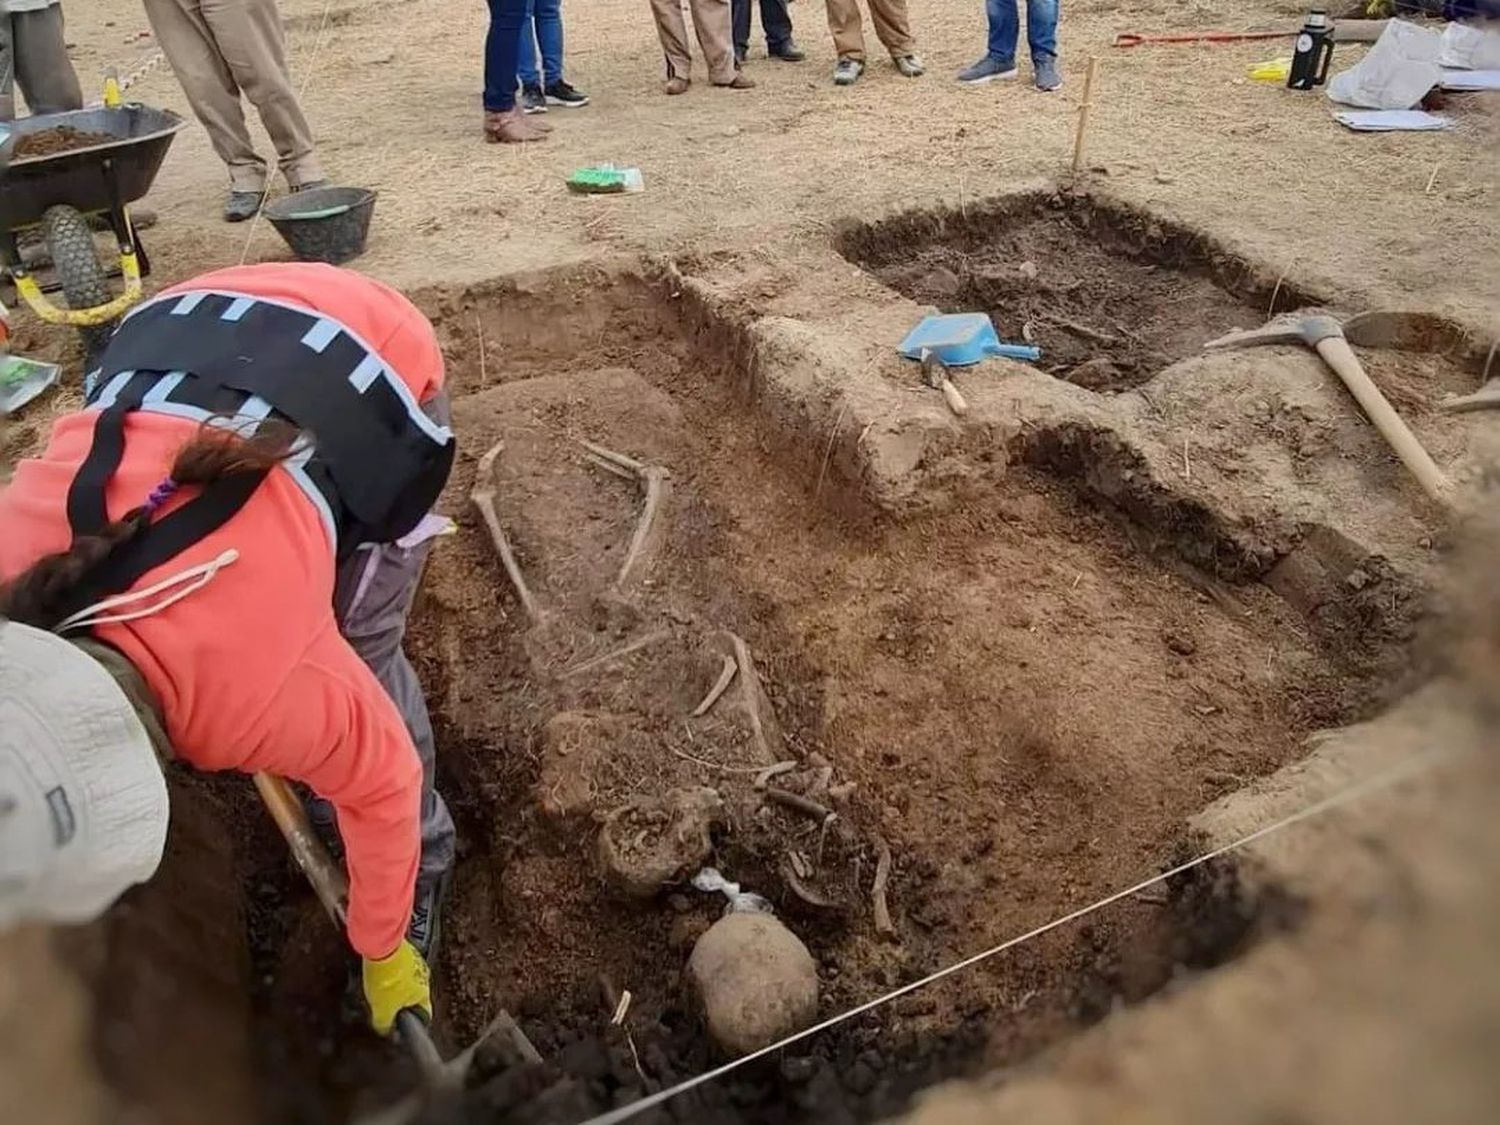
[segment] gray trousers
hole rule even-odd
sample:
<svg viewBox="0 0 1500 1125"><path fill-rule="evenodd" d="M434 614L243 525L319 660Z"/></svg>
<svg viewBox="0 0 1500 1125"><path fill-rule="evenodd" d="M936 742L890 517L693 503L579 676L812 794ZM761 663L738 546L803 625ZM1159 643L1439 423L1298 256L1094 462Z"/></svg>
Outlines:
<svg viewBox="0 0 1500 1125"><path fill-rule="evenodd" d="M79 81L66 52L62 11L60 4L41 9L0 16L0 120L9 121L15 118L14 88L19 85L32 114L63 112L82 108L83 100Z"/></svg>
<svg viewBox="0 0 1500 1125"><path fill-rule="evenodd" d="M407 548L398 543L363 545L341 564L336 579L334 606L341 633L374 674L399 709L421 760L423 773L421 816L422 851L418 877L418 887L428 886L451 868L455 852L455 828L449 811L435 788L435 741L426 701L416 674L402 647L407 620L433 542L429 541ZM441 424L448 424L449 408L445 393L426 405L426 412ZM311 810L314 820L327 825L334 823L334 810L324 801L314 801Z"/></svg>

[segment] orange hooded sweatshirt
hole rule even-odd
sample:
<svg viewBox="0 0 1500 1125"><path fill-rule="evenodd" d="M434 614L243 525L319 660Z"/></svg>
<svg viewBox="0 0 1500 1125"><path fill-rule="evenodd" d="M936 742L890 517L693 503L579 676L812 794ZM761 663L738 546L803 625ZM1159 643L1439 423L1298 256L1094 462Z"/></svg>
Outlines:
<svg viewBox="0 0 1500 1125"><path fill-rule="evenodd" d="M234 548L240 555L203 588L155 615L95 628L95 636L119 650L138 668L159 702L174 749L181 759L203 770L267 771L304 783L335 806L351 879L348 936L356 952L367 958L385 958L400 944L408 924L419 857L420 762L398 710L338 630L333 609L335 552L317 510L284 469L275 469L226 525L136 582L139 589ZM431 324L403 296L371 279L329 266L279 263L218 270L169 291L208 290L276 300L338 320L376 352L422 403L443 385L443 362ZM0 582L13 577L45 554L65 550L72 539L65 506L68 487L90 448L97 412L79 412L58 419L42 456L21 462L10 485L0 495ZM127 417L125 454L106 491L111 520L143 502L198 427L191 420L137 411ZM185 488L160 514L173 510L199 491Z"/></svg>

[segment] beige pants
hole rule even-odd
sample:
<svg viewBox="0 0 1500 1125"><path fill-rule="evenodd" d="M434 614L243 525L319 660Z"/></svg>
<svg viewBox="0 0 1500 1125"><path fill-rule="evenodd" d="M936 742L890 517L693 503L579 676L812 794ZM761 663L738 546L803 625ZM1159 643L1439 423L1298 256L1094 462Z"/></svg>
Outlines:
<svg viewBox="0 0 1500 1125"><path fill-rule="evenodd" d="M915 46L905 0L866 0L877 37L894 58L913 53ZM865 48L861 16L856 0L826 0L827 16L837 54L840 58L865 59Z"/></svg>
<svg viewBox="0 0 1500 1125"><path fill-rule="evenodd" d="M698 41L707 64L711 82L719 86L734 81L736 71L732 42L732 17L730 0L687 0L691 7L692 18ZM683 0L651 0L651 7L666 60L668 78L690 79L691 53L683 11Z"/></svg>
<svg viewBox="0 0 1500 1125"><path fill-rule="evenodd" d="M216 152L228 167L232 191L263 191L267 181L267 162L256 152L246 124L240 97L241 92L254 104L279 156L279 166L291 187L325 178L316 156L310 128L300 106L288 72L282 24L275 0L145 0L145 7L155 35Z"/></svg>

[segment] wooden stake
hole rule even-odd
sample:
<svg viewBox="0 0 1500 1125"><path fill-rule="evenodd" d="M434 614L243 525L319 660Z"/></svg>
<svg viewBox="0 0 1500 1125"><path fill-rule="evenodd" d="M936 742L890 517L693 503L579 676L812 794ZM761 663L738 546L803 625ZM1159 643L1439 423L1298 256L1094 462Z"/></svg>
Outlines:
<svg viewBox="0 0 1500 1125"><path fill-rule="evenodd" d="M1080 109L1071 169L1074 176L1078 175L1082 165L1086 132L1092 103L1092 92L1098 58L1091 55L1088 64Z"/></svg>

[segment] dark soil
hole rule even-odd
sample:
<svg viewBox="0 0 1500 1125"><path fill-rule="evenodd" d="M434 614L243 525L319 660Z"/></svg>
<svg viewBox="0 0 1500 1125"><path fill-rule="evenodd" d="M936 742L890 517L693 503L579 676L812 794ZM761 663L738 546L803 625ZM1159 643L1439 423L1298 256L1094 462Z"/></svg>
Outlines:
<svg viewBox="0 0 1500 1125"><path fill-rule="evenodd" d="M74 150L112 142L119 139L111 134L84 131L64 125L27 134L17 139L14 148L14 158L19 159L30 159L51 156Z"/></svg>
<svg viewBox="0 0 1500 1125"><path fill-rule="evenodd" d="M1173 229L1159 220L1077 194L1019 196L963 218L939 220L906 217L845 233L844 252L902 295L948 312L987 311L1004 341L1036 343L1041 349L1040 369L1094 391L1115 392L1138 386L1171 363L1197 353L1205 342L1236 328L1254 327L1264 320L1273 301L1278 310L1300 302L1285 285L1262 300L1244 265L1189 232Z"/></svg>
<svg viewBox="0 0 1500 1125"><path fill-rule="evenodd" d="M1019 467L986 495L943 514L899 523L838 515L779 449L805 436L771 432L735 397L731 360L706 336L690 337L646 285L596 279L502 302L439 294L436 320L454 378L461 458L443 505L461 528L436 551L407 636L439 733L439 781L460 826L460 850L436 969L439 1043L452 1054L504 1006L548 1059L535 1070L483 1053L469 1098L446 1120L569 1123L702 1071L713 1063L681 982L691 945L723 910L723 900L679 885L645 901L622 896L600 870L597 823L627 799L707 784L726 801L712 864L770 900L818 959L824 1015L845 1010L1131 883L1185 855L1184 820L1216 797L1301 756L1303 736L1349 715L1350 683L1313 645L1297 612L1262 586L1245 587L1228 610L1048 478ZM1191 970L1229 958L1275 914L1239 898L1238 882L1217 870L1100 912L673 1103L656 1120L752 1123L866 1120L897 1111L930 1082L1020 1060ZM340 1122L413 1088L414 1074L398 1050L362 1029L348 956L241 786L223 823L246 894L237 959L252 1096L228 1102L239 1115L275 1122ZM578 437L596 441L672 472L661 541L636 587L612 585L641 500L631 485L578 458ZM479 457L501 440L499 510L548 609L545 622L527 619L468 500ZM830 824L767 800L753 774L783 757L797 766L774 783L838 812ZM868 901L879 840L895 854L890 896L897 940L876 934ZM737 636L752 662L706 714L691 714L718 677ZM634 1050L609 1018L627 988ZM215 1095L194 1106L198 1120L234 1120ZM785 872L806 869L821 906L800 897Z"/></svg>

